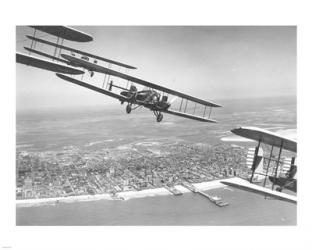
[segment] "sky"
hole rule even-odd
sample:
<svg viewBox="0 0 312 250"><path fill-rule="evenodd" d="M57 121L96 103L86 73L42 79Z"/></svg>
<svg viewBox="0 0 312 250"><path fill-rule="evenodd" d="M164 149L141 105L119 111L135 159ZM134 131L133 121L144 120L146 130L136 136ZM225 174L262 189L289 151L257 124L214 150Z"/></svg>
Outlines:
<svg viewBox="0 0 312 250"><path fill-rule="evenodd" d="M65 41L64 45L83 50L100 56L136 66L137 70L130 71L129 73L139 78L209 101L218 102L217 100L265 97L296 96L296 26L290 26L139 26L75 26L74 28L92 35L94 39L92 42L84 43ZM54 73L16 63L16 96L17 110L32 109L60 108L64 109L83 106L103 106L118 103L116 100L57 78ZM16 51L25 53L24 46L30 46L31 41L25 38L25 34L33 34L33 29L23 26L16 26ZM104 78L100 73L91 79L88 75L84 79L100 86ZM57 38L38 31L37 36L55 42ZM53 54L53 48L46 45L39 44L36 48Z"/></svg>

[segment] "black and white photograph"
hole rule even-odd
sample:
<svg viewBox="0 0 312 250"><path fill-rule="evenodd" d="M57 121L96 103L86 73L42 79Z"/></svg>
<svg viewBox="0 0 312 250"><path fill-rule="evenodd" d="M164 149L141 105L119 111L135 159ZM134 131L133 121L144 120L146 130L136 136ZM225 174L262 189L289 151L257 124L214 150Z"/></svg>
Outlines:
<svg viewBox="0 0 312 250"><path fill-rule="evenodd" d="M236 1L221 0L167 1L119 0L63 1L13 1L3 3L1 19L1 116L0 245L1 249L39 250L43 249L142 250L178 249L185 250L306 249L311 243L311 183L312 169L309 165L311 156L311 71L312 29L308 4L288 0Z"/></svg>
<svg viewBox="0 0 312 250"><path fill-rule="evenodd" d="M16 225L56 226L125 225L296 225L297 153L296 131L297 127L296 99L296 26L78 26L16 26L16 79L17 83L16 130Z"/></svg>

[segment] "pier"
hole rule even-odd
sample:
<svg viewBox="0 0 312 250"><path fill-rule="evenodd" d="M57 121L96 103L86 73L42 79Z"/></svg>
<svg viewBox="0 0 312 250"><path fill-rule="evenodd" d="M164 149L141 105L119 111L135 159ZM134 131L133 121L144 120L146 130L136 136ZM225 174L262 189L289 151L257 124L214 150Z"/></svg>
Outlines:
<svg viewBox="0 0 312 250"><path fill-rule="evenodd" d="M182 195L183 193L177 189L173 186L168 187L170 186L165 186L166 189L172 193L172 194L177 196L178 195Z"/></svg>
<svg viewBox="0 0 312 250"><path fill-rule="evenodd" d="M199 190L194 186L191 184L187 182L183 182L182 185L193 192L193 193L197 193L209 199L209 201L210 201L216 205L220 207L223 207L229 205L229 203L224 201L219 197L210 195Z"/></svg>
<svg viewBox="0 0 312 250"><path fill-rule="evenodd" d="M224 201L222 201L222 199L218 197L212 196L208 194L201 191L197 191L197 193L207 198L213 203L220 207L226 206L230 204L229 203Z"/></svg>

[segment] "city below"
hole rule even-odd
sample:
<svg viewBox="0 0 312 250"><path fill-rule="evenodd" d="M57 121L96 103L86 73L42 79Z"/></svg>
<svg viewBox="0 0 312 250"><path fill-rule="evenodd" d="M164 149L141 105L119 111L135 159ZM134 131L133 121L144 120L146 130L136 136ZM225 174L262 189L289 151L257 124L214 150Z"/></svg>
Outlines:
<svg viewBox="0 0 312 250"><path fill-rule="evenodd" d="M113 197L117 192L136 191L165 187L169 188L186 182L191 183L208 182L214 180L237 176L247 178L248 170L245 164L247 150L242 147L219 144L214 146L182 142L172 142L164 140L162 141L147 141L119 146L115 148L108 148L93 150L82 150L77 147L71 146L64 147L62 151L31 152L23 151L17 151L16 196L17 200L50 198L102 194L109 194Z"/></svg>

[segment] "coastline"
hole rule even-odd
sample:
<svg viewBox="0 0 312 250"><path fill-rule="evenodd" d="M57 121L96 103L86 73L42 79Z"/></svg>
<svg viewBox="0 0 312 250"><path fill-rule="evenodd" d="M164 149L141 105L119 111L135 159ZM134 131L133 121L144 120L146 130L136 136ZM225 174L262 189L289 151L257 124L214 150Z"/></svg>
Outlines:
<svg viewBox="0 0 312 250"><path fill-rule="evenodd" d="M60 197L46 198L36 199L16 200L16 207L28 207L44 205L54 205L58 203L85 202L84 201L110 200L116 200L111 195L107 193L102 194L88 195L84 195L64 197ZM127 191L115 193L117 197L121 197L124 201L135 198L143 198L148 197L170 195L174 195L164 187L159 188L149 189L137 191ZM226 179L222 179L205 182L197 183L192 183L198 190L204 191L219 188L227 186L223 184L220 181L229 180L233 178L228 178ZM183 193L190 193L190 190L180 185L176 185L175 188Z"/></svg>

